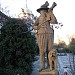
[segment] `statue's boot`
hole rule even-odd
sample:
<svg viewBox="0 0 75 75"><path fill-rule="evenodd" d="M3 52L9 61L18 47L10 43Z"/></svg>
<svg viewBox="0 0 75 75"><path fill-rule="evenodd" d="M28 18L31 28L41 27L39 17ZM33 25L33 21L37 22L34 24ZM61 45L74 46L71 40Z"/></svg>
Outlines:
<svg viewBox="0 0 75 75"><path fill-rule="evenodd" d="M45 69L46 68L41 68L40 67L39 72Z"/></svg>

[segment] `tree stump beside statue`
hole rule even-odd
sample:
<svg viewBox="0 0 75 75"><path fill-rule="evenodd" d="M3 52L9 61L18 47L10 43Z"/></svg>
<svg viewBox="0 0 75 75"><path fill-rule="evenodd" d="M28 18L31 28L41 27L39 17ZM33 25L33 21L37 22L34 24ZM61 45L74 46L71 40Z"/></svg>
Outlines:
<svg viewBox="0 0 75 75"><path fill-rule="evenodd" d="M52 6L49 8L48 9L49 4L47 0L45 3L46 4L44 4L38 9L37 10L38 13L39 11L40 15L36 21L35 22L33 26L34 30L37 30L37 38L36 36L39 48L40 58L40 67L39 71L40 75L57 75L57 54L56 49L55 51L53 47L54 39L54 32L53 28L50 27L51 22L53 24L57 24L58 23L56 18L54 14L53 13L53 9L56 5L55 1ZM47 61L45 66L45 64L45 57L47 57Z"/></svg>

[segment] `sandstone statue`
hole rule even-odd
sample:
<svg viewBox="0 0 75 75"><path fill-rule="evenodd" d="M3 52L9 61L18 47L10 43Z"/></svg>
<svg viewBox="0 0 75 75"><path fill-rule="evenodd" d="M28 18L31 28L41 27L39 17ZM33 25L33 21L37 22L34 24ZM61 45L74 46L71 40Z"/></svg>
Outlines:
<svg viewBox="0 0 75 75"><path fill-rule="evenodd" d="M52 55L51 51L52 53L53 45L53 39L51 39L51 35L50 32L51 34L51 29L50 24L52 23L53 24L57 24L57 20L54 14L53 13L53 9L56 5L55 1L52 6L49 8L48 9L49 4L47 0L45 3L46 4L44 4L38 9L37 10L38 13L39 11L40 15L36 21L35 22L33 26L34 30L37 30L37 37L36 37L38 42L40 57L40 71L44 69L49 67L51 70L50 65L51 61L50 60ZM47 57L47 67L45 67L45 54ZM56 59L54 57L55 57L54 55L53 58L51 59ZM50 55L51 53L51 57Z"/></svg>

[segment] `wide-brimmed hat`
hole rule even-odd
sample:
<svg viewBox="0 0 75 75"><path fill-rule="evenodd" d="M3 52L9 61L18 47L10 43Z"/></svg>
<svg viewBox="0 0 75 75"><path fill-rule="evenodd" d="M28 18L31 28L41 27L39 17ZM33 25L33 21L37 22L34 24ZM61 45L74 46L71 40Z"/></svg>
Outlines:
<svg viewBox="0 0 75 75"><path fill-rule="evenodd" d="M40 10L47 10L48 12L49 7L48 9L49 4L46 0L45 4L43 4L38 10L37 8L37 12L40 12Z"/></svg>
<svg viewBox="0 0 75 75"><path fill-rule="evenodd" d="M47 10L47 12L49 8L41 8L37 9L37 12L40 12L40 10Z"/></svg>

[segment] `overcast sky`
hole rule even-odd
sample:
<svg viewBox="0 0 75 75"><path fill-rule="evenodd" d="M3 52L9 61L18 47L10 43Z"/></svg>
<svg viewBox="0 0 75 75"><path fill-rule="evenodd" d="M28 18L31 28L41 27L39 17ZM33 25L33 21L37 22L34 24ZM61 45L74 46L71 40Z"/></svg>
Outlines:
<svg viewBox="0 0 75 75"><path fill-rule="evenodd" d="M62 22L63 26L62 28L56 29L55 30L55 42L57 42L57 40L60 40L58 39L63 40L66 42L68 41L68 37L75 34L75 18L74 20L75 16L75 8L74 10L75 5L75 1L73 0L47 0L49 2L50 6L51 6L54 1L55 3L56 1L57 5L54 9L54 11L53 11L56 17L58 22ZM14 15L14 14L18 15L21 11L21 8L24 8L25 9L26 0L0 0L1 5L2 7L6 7L7 5L7 10L10 10L9 14L10 12L10 15ZM27 0L27 4L28 8L32 11L35 16L38 16L40 14L37 12L36 11L41 5L45 3L46 0L31 0Z"/></svg>

